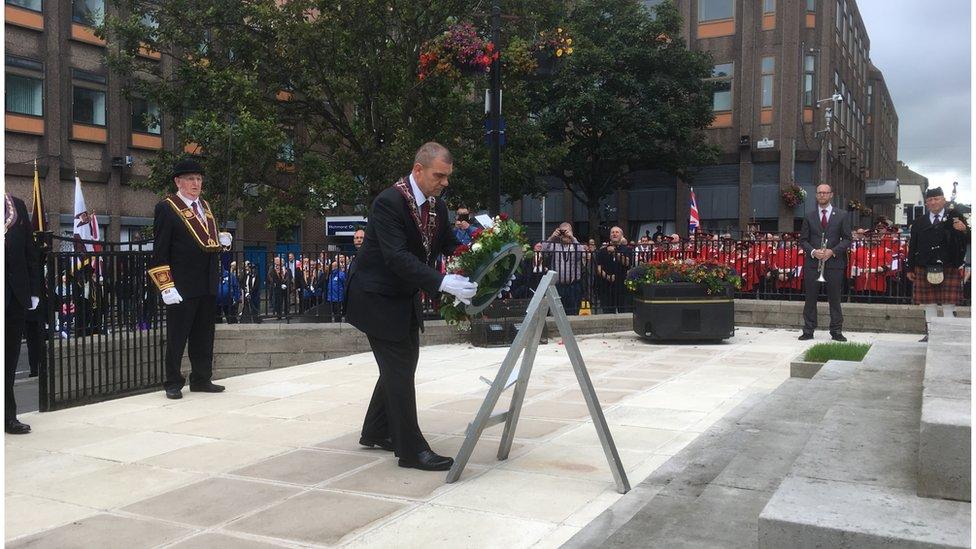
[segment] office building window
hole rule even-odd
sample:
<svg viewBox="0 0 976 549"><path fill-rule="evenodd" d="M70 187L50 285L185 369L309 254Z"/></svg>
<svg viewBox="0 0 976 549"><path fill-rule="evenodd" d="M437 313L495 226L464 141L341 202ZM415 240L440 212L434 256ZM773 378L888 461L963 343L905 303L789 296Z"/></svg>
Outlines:
<svg viewBox="0 0 976 549"><path fill-rule="evenodd" d="M39 12L42 11L42 0L5 0L6 4L7 4Z"/></svg>
<svg viewBox="0 0 976 549"><path fill-rule="evenodd" d="M762 73L761 84L761 107L773 107L773 82L775 70L775 61L774 57L763 57L761 61L761 69Z"/></svg>
<svg viewBox="0 0 976 549"><path fill-rule="evenodd" d="M160 135L161 131L160 122L160 115L158 105L145 99L136 98L131 101L132 116L131 117L132 131L156 135Z"/></svg>
<svg viewBox="0 0 976 549"><path fill-rule="evenodd" d="M776 10L776 0L763 0L763 14L765 15L774 14Z"/></svg>
<svg viewBox="0 0 976 549"><path fill-rule="evenodd" d="M6 112L36 116L43 116L43 80L39 78L33 78L16 74L6 73L5 106Z"/></svg>
<svg viewBox="0 0 976 549"><path fill-rule="evenodd" d="M812 107L815 103L814 93L815 87L815 56L811 55L806 55L804 58L804 70L803 93L803 105L807 107Z"/></svg>
<svg viewBox="0 0 976 549"><path fill-rule="evenodd" d="M104 20L105 10L105 4L104 0L72 0L72 20L76 23L92 27L103 25Z"/></svg>
<svg viewBox="0 0 976 549"><path fill-rule="evenodd" d="M714 83L713 94L713 111L717 112L732 111L732 93L733 63L714 65L712 76L709 80Z"/></svg>
<svg viewBox="0 0 976 549"><path fill-rule="evenodd" d="M869 84L867 90L867 111L869 114L872 112L873 98L873 84Z"/></svg>
<svg viewBox="0 0 976 549"><path fill-rule="evenodd" d="M698 19L699 23L720 20L732 19L734 11L734 0L699 0L698 7Z"/></svg>
<svg viewBox="0 0 976 549"><path fill-rule="evenodd" d="M73 92L73 121L79 123L98 126L105 126L106 108L106 95L105 91L81 87L75 85Z"/></svg>
<svg viewBox="0 0 976 549"><path fill-rule="evenodd" d="M806 10L809 12L815 12L816 10L816 0L806 0Z"/></svg>
<svg viewBox="0 0 976 549"><path fill-rule="evenodd" d="M845 6L844 8L844 0L837 0L836 4L836 8L835 27L838 33L842 32L843 28Z"/></svg>

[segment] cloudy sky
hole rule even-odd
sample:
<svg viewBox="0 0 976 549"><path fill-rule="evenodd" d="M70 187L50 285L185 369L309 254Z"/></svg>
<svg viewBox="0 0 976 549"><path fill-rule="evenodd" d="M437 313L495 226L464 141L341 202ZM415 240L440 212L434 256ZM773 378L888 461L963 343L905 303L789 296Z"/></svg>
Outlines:
<svg viewBox="0 0 976 549"><path fill-rule="evenodd" d="M929 179L931 185L942 186L948 198L954 180L959 182L959 198L961 202L970 202L973 198L971 171L971 0L856 0L871 42L870 56L874 64L883 72L899 118L898 158Z"/></svg>

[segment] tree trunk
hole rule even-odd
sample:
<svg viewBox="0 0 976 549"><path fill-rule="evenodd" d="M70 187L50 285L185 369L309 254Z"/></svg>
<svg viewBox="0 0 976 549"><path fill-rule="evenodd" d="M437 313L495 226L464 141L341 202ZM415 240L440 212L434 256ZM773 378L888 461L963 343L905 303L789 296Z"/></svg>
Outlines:
<svg viewBox="0 0 976 549"><path fill-rule="evenodd" d="M598 245L601 243L600 226L600 204L598 200L595 204L591 203L587 203L587 208L589 224L589 237L594 239Z"/></svg>

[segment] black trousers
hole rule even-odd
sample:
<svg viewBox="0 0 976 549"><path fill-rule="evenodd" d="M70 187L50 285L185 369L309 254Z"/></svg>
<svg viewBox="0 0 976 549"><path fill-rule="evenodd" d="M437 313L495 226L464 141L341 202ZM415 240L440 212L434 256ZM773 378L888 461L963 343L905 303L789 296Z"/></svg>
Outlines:
<svg viewBox="0 0 976 549"><path fill-rule="evenodd" d="M5 422L16 418L16 405L14 391L14 383L16 371L21 349L21 341L25 325L26 312L17 302L5 307L5 378L4 382L5 396Z"/></svg>
<svg viewBox="0 0 976 549"><path fill-rule="evenodd" d="M163 384L165 388L181 388L187 383L181 372L181 363L184 350L186 350L191 364L190 386L210 382L212 375L213 349L216 307L216 296L205 296L196 298L189 298L176 305L167 305L166 379Z"/></svg>
<svg viewBox="0 0 976 549"><path fill-rule="evenodd" d="M396 456L402 457L412 457L430 448L422 434L418 423L415 387L415 374L419 358L419 326L415 326L407 340L399 341L392 341L368 337L371 348L379 368L379 378L375 386L365 417L362 432L363 437L374 439L392 438Z"/></svg>
<svg viewBox="0 0 976 549"><path fill-rule="evenodd" d="M25 322L25 329L24 334L27 345L30 375L37 376L39 372L39 368L42 362L46 361L45 346L44 320L30 319Z"/></svg>
<svg viewBox="0 0 976 549"><path fill-rule="evenodd" d="M843 324L843 316L841 308L841 295L845 269L825 269L824 274L826 290L829 305L830 319L829 330L831 334L841 333ZM804 269L804 278L805 302L803 315L804 319L803 334L813 334L817 327L817 307L820 285L817 281L819 274L816 265L811 269L808 264Z"/></svg>

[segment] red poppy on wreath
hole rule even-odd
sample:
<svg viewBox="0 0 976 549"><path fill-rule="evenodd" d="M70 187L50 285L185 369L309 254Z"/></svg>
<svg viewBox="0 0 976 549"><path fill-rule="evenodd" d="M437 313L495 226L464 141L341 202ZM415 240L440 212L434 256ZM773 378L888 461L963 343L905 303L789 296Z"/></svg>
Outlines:
<svg viewBox="0 0 976 549"><path fill-rule="evenodd" d="M469 251L470 249L469 245L463 244L459 244L461 245L457 246L454 252L454 255L460 255Z"/></svg>
<svg viewBox="0 0 976 549"><path fill-rule="evenodd" d="M505 213L499 213L498 216L501 219L499 220L505 221L509 219L509 216Z"/></svg>
<svg viewBox="0 0 976 549"><path fill-rule="evenodd" d="M479 228L473 232L471 236L472 240L476 240L480 237L483 232L483 229Z"/></svg>

